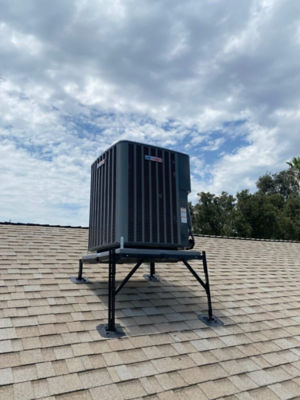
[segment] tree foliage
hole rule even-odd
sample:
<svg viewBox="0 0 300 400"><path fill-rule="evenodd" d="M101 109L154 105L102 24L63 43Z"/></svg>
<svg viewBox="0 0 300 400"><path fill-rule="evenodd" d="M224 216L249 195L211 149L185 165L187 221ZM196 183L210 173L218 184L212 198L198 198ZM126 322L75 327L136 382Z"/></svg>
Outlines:
<svg viewBox="0 0 300 400"><path fill-rule="evenodd" d="M288 163L289 167L288 169L275 174L268 173L260 177L257 182L257 191L251 194L247 189L237 193L235 197L225 192L218 196L208 192L202 192L198 194L199 198L198 202L195 206L190 205L194 231L196 233L231 236L278 239L300 240L300 157L294 157L292 161Z"/></svg>

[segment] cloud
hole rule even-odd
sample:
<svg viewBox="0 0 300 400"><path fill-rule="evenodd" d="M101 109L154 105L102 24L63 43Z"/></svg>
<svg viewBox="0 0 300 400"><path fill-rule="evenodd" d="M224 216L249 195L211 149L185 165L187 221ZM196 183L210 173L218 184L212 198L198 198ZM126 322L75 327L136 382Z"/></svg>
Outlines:
<svg viewBox="0 0 300 400"><path fill-rule="evenodd" d="M300 88L299 29L300 2L296 0L254 0L245 2L210 0L178 2L119 1L73 0L47 2L2 0L0 4L0 155L2 191L0 197L1 219L88 225L89 165L111 143L120 139L128 139L150 143L188 152L191 156L194 201L199 190L235 192L246 187L254 190L256 178L268 170L274 172L285 167L285 162L295 156L300 146L299 124L300 120Z"/></svg>

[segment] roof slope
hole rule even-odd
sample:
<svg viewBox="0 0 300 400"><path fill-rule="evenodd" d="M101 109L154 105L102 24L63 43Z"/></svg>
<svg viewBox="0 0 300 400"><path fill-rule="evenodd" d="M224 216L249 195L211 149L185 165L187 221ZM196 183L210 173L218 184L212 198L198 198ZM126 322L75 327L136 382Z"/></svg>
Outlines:
<svg viewBox="0 0 300 400"><path fill-rule="evenodd" d="M98 324L107 322L107 267L103 265L84 265L84 275L90 280L91 284L75 285L68 279L76 274L80 257L86 252L88 231L84 229L36 226L0 225L0 399L60 399L150 399L213 399L227 397L233 399L281 399L300 398L300 243L235 240L215 238L197 238L197 248L207 252L213 303L215 314L225 322L225 327L207 328L196 316L201 312L207 312L206 293L182 264L158 264L157 270L162 282L151 283L144 280L143 275L147 270L146 266L141 268L117 297L117 321L126 329L127 337L120 339L103 339L95 329ZM117 266L118 276L123 276L130 270L128 265Z"/></svg>

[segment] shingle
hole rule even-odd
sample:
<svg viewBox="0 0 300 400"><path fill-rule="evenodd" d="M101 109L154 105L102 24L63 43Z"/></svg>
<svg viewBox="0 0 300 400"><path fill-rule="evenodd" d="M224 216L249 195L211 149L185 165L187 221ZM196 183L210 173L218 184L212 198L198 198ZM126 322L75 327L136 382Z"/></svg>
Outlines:
<svg viewBox="0 0 300 400"><path fill-rule="evenodd" d="M176 388L185 386L185 382L183 378L181 377L179 373L175 372L171 373L160 374L156 376L157 380L164 390L174 389Z"/></svg>
<svg viewBox="0 0 300 400"><path fill-rule="evenodd" d="M68 375L60 376L56 377L52 377L47 379L48 383L49 393L50 395L54 395L64 393L81 390L82 389L82 385L80 380L77 374L70 374Z"/></svg>
<svg viewBox="0 0 300 400"><path fill-rule="evenodd" d="M117 383L121 381L121 380L115 368L116 367L107 367L106 369L112 381L112 382Z"/></svg>
<svg viewBox="0 0 300 400"><path fill-rule="evenodd" d="M200 382L204 382L206 381L213 380L224 377L227 375L226 371L220 366L217 364L212 364L210 365L200 366L187 369L179 371L179 373L188 384L196 384Z"/></svg>
<svg viewBox="0 0 300 400"><path fill-rule="evenodd" d="M49 391L47 379L42 379L32 382L32 384L33 390L35 398L36 399L49 396Z"/></svg>
<svg viewBox="0 0 300 400"><path fill-rule="evenodd" d="M78 344L74 344L72 345L72 349L74 356L79 356L84 355L93 354L93 351L90 346L89 343L80 343Z"/></svg>
<svg viewBox="0 0 300 400"><path fill-rule="evenodd" d="M150 359L161 358L161 354L158 347L156 346L155 346L144 347L143 351L146 355L148 359Z"/></svg>
<svg viewBox="0 0 300 400"><path fill-rule="evenodd" d="M93 369L94 367L95 369L105 367L103 366L107 365L104 359L104 353L103 355L99 354L95 354L97 355L89 355L88 358Z"/></svg>
<svg viewBox="0 0 300 400"><path fill-rule="evenodd" d="M22 340L22 345L24 350L38 348L42 347L41 346L40 338L38 337L28 337L23 339Z"/></svg>
<svg viewBox="0 0 300 400"><path fill-rule="evenodd" d="M4 328L0 329L0 341L2 340L13 339L17 338L16 332L15 328Z"/></svg>
<svg viewBox="0 0 300 400"><path fill-rule="evenodd" d="M13 350L13 346L11 340L3 340L1 341L0 342L0 354L12 352Z"/></svg>
<svg viewBox="0 0 300 400"><path fill-rule="evenodd" d="M225 379L216 380L213 382L207 382L199 384L199 386L204 393L206 394L209 399L215 399L219 397L224 397L239 392L239 390L229 379L225 378Z"/></svg>
<svg viewBox="0 0 300 400"><path fill-rule="evenodd" d="M73 356L73 352L71 346L60 346L55 348L54 347L54 351L57 359L63 359L72 358Z"/></svg>
<svg viewBox="0 0 300 400"><path fill-rule="evenodd" d="M61 335L53 334L55 335L49 335L41 336L40 340L41 342L41 346L44 347L53 347L61 345L63 345L63 341Z"/></svg>
<svg viewBox="0 0 300 400"><path fill-rule="evenodd" d="M41 363L37 364L37 372L38 378L45 378L50 377L55 375L55 371L54 370L51 362L43 362L45 363Z"/></svg>
<svg viewBox="0 0 300 400"><path fill-rule="evenodd" d="M140 380L132 380L134 381L121 382L116 385L118 389L121 393L124 399L128 399L135 398L137 397L146 395L146 393L143 387L139 381Z"/></svg>
<svg viewBox="0 0 300 400"><path fill-rule="evenodd" d="M245 358L241 359L233 360L222 362L219 364L231 375L240 374L238 373L254 371L258 369L259 369L258 365L253 362L254 361L249 358Z"/></svg>
<svg viewBox="0 0 300 400"><path fill-rule="evenodd" d="M163 389L159 382L158 381L157 377L153 376L148 376L150 377L144 377L140 379L140 381L143 387L148 394L153 394L162 391Z"/></svg>
<svg viewBox="0 0 300 400"><path fill-rule="evenodd" d="M75 357L77 358L71 358L66 360L66 364L69 372L76 372L85 370L84 365L80 357Z"/></svg>
<svg viewBox="0 0 300 400"><path fill-rule="evenodd" d="M257 371L249 372L248 375L250 378L252 380L258 385L260 386L272 384L272 383L277 382L277 381L276 377L273 376L266 371L268 370L259 370Z"/></svg>
<svg viewBox="0 0 300 400"><path fill-rule="evenodd" d="M0 368L8 367L12 367L17 366L20 364L20 353L18 352L13 352L9 353L5 353L0 355Z"/></svg>
<svg viewBox="0 0 300 400"><path fill-rule="evenodd" d="M257 384L252 380L249 377L246 373L241 374L228 377L229 380L241 391L245 391L256 388L257 386Z"/></svg>
<svg viewBox="0 0 300 400"><path fill-rule="evenodd" d="M124 380L129 380L133 378L134 377L127 366L123 365L118 365L120 366L115 366L114 369L122 382Z"/></svg>
<svg viewBox="0 0 300 400"><path fill-rule="evenodd" d="M103 357L105 361L106 365L110 366L119 365L123 362L120 356L119 352L108 352L110 353L105 353L104 352Z"/></svg>
<svg viewBox="0 0 300 400"><path fill-rule="evenodd" d="M32 364L32 365L21 366L19 367L13 368L13 373L15 383L16 382L23 382L32 380L37 379L37 370L36 366Z"/></svg>
<svg viewBox="0 0 300 400"><path fill-rule="evenodd" d="M299 377L299 369L294 367L292 364L288 363L286 364L281 365L281 368L286 372L287 372L290 378L295 378Z"/></svg>
<svg viewBox="0 0 300 400"><path fill-rule="evenodd" d="M250 358L258 367L262 369L267 369L265 368L271 367L271 364L262 356L254 356Z"/></svg>
<svg viewBox="0 0 300 400"><path fill-rule="evenodd" d="M27 350L20 353L21 362L24 364L30 364L40 362L44 361L43 360L43 358L42 353L40 349L35 349L31 350Z"/></svg>
<svg viewBox="0 0 300 400"><path fill-rule="evenodd" d="M226 395L228 399L251 400L258 398L296 398L300 392L299 365L300 321L298 310L300 306L299 290L300 276L299 264L295 262L300 256L300 244L196 237L196 248L205 249L208 255L214 312L225 323L223 327L208 327L198 319L198 314L207 311L205 292L181 264L164 263L161 267L161 282L151 285L142 279L143 271L138 271L117 298L116 311L117 321L126 328L127 337L120 339L103 339L95 328L100 323L105 323L107 318L107 266L89 265L85 270L92 284L75 286L69 279L77 271L78 259L84 252L87 240L87 230L59 228L0 225L6 256L0 260L1 275L0 346L0 367L5 371L1 377L6 385L0 387L0 399L14 400L14 395L45 400L89 399L121 399L127 398L160 400L194 398L199 399ZM293 277L281 285L282 271ZM122 275L129 273L130 265L122 265ZM22 259L15 251L16 246L23 248ZM201 263L195 261L195 267L202 273Z"/></svg>
<svg viewBox="0 0 300 400"><path fill-rule="evenodd" d="M93 400L100 400L98 399L105 400L123 400L124 398L117 385L113 384L109 384L111 385L106 385L104 386L91 388L90 391Z"/></svg>
<svg viewBox="0 0 300 400"><path fill-rule="evenodd" d="M49 347L45 349L41 349L41 350L43 361L49 361L56 360L55 354L53 349L50 347Z"/></svg>
<svg viewBox="0 0 300 400"><path fill-rule="evenodd" d="M103 368L104 369L101 369L89 371L79 373L78 375L80 379L82 388L88 389L94 387L102 385L105 385L112 382L112 381L107 371Z"/></svg>
<svg viewBox="0 0 300 400"><path fill-rule="evenodd" d="M176 394L173 390L169 390L169 391L162 392L157 395L158 399L161 400L178 400L178 398Z"/></svg>
<svg viewBox="0 0 300 400"><path fill-rule="evenodd" d="M33 388L31 382L23 382L21 383L15 383L13 387L14 393L14 400L30 400L34 398Z"/></svg>
<svg viewBox="0 0 300 400"><path fill-rule="evenodd" d="M0 386L0 399L3 400L10 400L14 399L14 390L13 385L7 385L3 386Z"/></svg>
<svg viewBox="0 0 300 400"><path fill-rule="evenodd" d="M254 400L277 400L281 399L269 388L267 387L263 387L251 391L250 394L250 398Z"/></svg>
<svg viewBox="0 0 300 400"><path fill-rule="evenodd" d="M148 358L145 354L142 349L132 349L128 350L125 350L118 353L119 356L122 362L127 364L128 363L133 363L146 360Z"/></svg>
<svg viewBox="0 0 300 400"><path fill-rule="evenodd" d="M211 351L205 351L201 352L197 352L189 354L189 356L197 366L204 365L214 363L218 360L217 359L213 354Z"/></svg>
<svg viewBox="0 0 300 400"><path fill-rule="evenodd" d="M56 376L61 375L68 374L69 371L68 370L67 364L65 360L60 360L56 361L52 361L52 366L54 370Z"/></svg>
<svg viewBox="0 0 300 400"><path fill-rule="evenodd" d="M81 390L79 391L73 392L65 394L55 396L55 400L92 400L92 397L89 391L87 390Z"/></svg>
<svg viewBox="0 0 300 400"><path fill-rule="evenodd" d="M13 382L13 378L12 369L10 368L2 368L4 369L0 369L0 385L7 385Z"/></svg>
<svg viewBox="0 0 300 400"><path fill-rule="evenodd" d="M282 400L287 400L293 398L299 392L299 388L297 388L297 385L291 381L290 382L278 383L269 386L269 389L277 396Z"/></svg>
<svg viewBox="0 0 300 400"><path fill-rule="evenodd" d="M7 328L12 327L12 323L11 318L1 318L0 321L0 328Z"/></svg>
<svg viewBox="0 0 300 400"><path fill-rule="evenodd" d="M192 386L186 387L182 389L175 390L175 394L178 396L176 397L183 400L188 399L207 400L207 398L206 394L202 391L198 385L196 385Z"/></svg>

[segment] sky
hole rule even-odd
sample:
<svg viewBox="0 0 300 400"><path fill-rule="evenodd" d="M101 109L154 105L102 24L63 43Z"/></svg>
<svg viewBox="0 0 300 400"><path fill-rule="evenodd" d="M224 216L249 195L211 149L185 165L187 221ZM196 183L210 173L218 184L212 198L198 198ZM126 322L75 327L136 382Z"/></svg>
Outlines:
<svg viewBox="0 0 300 400"><path fill-rule="evenodd" d="M191 201L196 202L201 191L218 194L224 191L234 194L243 189L255 191L257 178L267 172L275 173L287 167L285 162L300 154L300 0L150 0L62 0L0 0L0 221L87 226L89 209L90 164L112 143L125 139L156 145L190 154L192 185Z"/></svg>

